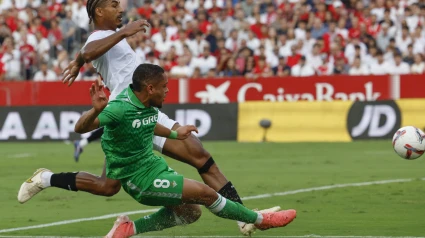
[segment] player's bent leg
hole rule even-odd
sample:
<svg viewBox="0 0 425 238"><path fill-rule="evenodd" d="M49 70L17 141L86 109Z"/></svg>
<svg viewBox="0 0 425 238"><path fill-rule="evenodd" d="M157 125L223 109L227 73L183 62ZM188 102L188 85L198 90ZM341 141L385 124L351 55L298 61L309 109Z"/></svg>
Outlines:
<svg viewBox="0 0 425 238"><path fill-rule="evenodd" d="M221 172L208 151L206 151L201 142L196 136L192 135L185 140L178 140L166 139L162 149L162 153L179 161L189 164L197 169L201 177L206 184L225 197L239 203L243 204L235 188L231 182L227 180L223 173ZM181 126L177 122L173 127L174 130Z"/></svg>
<svg viewBox="0 0 425 238"><path fill-rule="evenodd" d="M76 177L76 189L79 191L83 191L91 193L95 195L105 196L109 197L114 195L118 193L121 189L121 185L120 181L111 179L101 176L100 177L86 172L79 172Z"/></svg>
<svg viewBox="0 0 425 238"><path fill-rule="evenodd" d="M161 137L154 137L154 149L172 158L190 165L197 169L205 183L217 191L224 187L229 182L220 171L209 153L204 148L200 140L196 136L192 135L185 140L174 140ZM159 111L158 118L158 123L170 129L175 130L180 126L177 122L171 119L165 114Z"/></svg>
<svg viewBox="0 0 425 238"><path fill-rule="evenodd" d="M192 135L187 139L182 141L178 140L173 140L160 137L154 137L154 146L156 150L168 156L177 160L188 164L196 168L201 176L204 182L223 196L235 202L243 203L237 191L231 182L227 180L225 176L221 172L211 156L204 148L200 140L196 136ZM170 119L164 114L160 112L159 118L158 122L171 129L175 130L181 125ZM255 232L256 227L252 224L247 224L242 222L238 222L239 229L242 234L248 236ZM281 210L280 206L276 206L265 210L261 210L260 212L273 212Z"/></svg>
<svg viewBox="0 0 425 238"><path fill-rule="evenodd" d="M113 238L118 237L123 238L130 237L136 234L138 234L155 231L159 231L176 226L183 225L187 225L192 223L196 221L200 218L201 214L201 210L198 205L186 204L187 205L170 206L161 208L158 212L143 217L133 222L126 216L119 216L115 222L112 228L109 232L105 237L108 238Z"/></svg>
<svg viewBox="0 0 425 238"><path fill-rule="evenodd" d="M103 169L101 177L85 172L79 172L76 176L76 190L83 191L91 193L95 195L105 196L109 197L114 195L118 193L121 188L121 184L119 180L110 179L106 177L106 160L105 160Z"/></svg>
<svg viewBox="0 0 425 238"><path fill-rule="evenodd" d="M162 153L172 158L190 165L197 169L201 177L206 184L217 191L224 187L228 182L226 178L221 172L209 153L204 148L200 140L196 136L192 135L185 140L178 140L166 139L162 151ZM173 125L173 130L174 130L181 126L178 124Z"/></svg>
<svg viewBox="0 0 425 238"><path fill-rule="evenodd" d="M132 222L126 217L119 217L106 237L129 237L136 234L154 231L159 231L179 225L184 225L192 223L199 219L201 215L201 211L198 205L186 204L182 204L182 196L184 185L184 178L169 167L147 181L145 180L150 176L144 173L140 174L136 174L121 180L123 188L130 196L140 203L151 206L164 206L159 211L141 218ZM155 167L160 168L167 163L163 160L156 163Z"/></svg>
<svg viewBox="0 0 425 238"><path fill-rule="evenodd" d="M169 206L163 207L157 212L134 221L135 230L135 234L144 233L154 231L159 231L176 226L187 225L196 222L200 217L202 213L201 209L198 205L186 204L185 205Z"/></svg>
<svg viewBox="0 0 425 238"><path fill-rule="evenodd" d="M281 227L285 226L294 220L296 216L296 211L291 209L277 212L263 213L253 211L236 202L229 200L217 193L211 188L206 185L190 179L184 179L184 182L182 198L182 203L192 203L204 205L215 215L223 218L255 224L257 228L264 230L272 228Z"/></svg>
<svg viewBox="0 0 425 238"><path fill-rule="evenodd" d="M22 184L18 193L18 201L21 203L25 203L41 191L49 187L56 187L71 191L83 191L91 193L95 195L108 196L112 196L119 192L121 187L120 181L106 178L106 170L104 165L102 176L98 176L85 172L76 172L58 173L54 174L52 171L43 168L39 169L29 178Z"/></svg>
<svg viewBox="0 0 425 238"><path fill-rule="evenodd" d="M199 205L193 204L183 204L185 205L173 206L169 206L168 208L173 210L173 211L176 216L176 220L178 220L178 225L185 225L190 224L195 222L201 217L202 213L202 211Z"/></svg>

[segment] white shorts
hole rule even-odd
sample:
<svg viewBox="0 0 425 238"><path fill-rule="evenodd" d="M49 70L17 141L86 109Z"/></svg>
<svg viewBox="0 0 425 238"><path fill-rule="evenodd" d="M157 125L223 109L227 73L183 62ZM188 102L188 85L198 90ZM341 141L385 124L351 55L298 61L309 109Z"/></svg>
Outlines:
<svg viewBox="0 0 425 238"><path fill-rule="evenodd" d="M158 119L157 123L158 123L169 129L173 129L172 128L177 122L171 119L165 114L160 111L159 112ZM164 145L167 138L163 137L155 136L153 138L153 149L161 153Z"/></svg>

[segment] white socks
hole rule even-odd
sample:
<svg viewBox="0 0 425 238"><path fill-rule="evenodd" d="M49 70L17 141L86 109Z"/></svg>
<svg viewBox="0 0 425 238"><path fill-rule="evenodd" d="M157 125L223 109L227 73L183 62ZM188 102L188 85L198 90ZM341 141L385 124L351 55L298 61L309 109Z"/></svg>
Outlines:
<svg viewBox="0 0 425 238"><path fill-rule="evenodd" d="M46 188L51 186L50 182L51 178L51 177L53 174L53 173L49 171L45 171L41 173L41 181L43 188Z"/></svg>
<svg viewBox="0 0 425 238"><path fill-rule="evenodd" d="M218 194L218 198L211 206L207 207L212 213L217 213L221 211L222 211L226 204L226 198L223 198L220 194L216 193Z"/></svg>
<svg viewBox="0 0 425 238"><path fill-rule="evenodd" d="M260 225L262 223L263 219L263 215L259 212L257 212L258 216L257 219L254 224L256 225Z"/></svg>
<svg viewBox="0 0 425 238"><path fill-rule="evenodd" d="M82 141L81 139L79 143L80 147L84 148L88 143L88 140L86 139L82 139Z"/></svg>
<svg viewBox="0 0 425 238"><path fill-rule="evenodd" d="M257 212L258 216L256 221L253 223L256 225L260 225L262 223L263 219L263 215L261 213ZM237 221L237 224L242 227L244 225L248 223Z"/></svg>

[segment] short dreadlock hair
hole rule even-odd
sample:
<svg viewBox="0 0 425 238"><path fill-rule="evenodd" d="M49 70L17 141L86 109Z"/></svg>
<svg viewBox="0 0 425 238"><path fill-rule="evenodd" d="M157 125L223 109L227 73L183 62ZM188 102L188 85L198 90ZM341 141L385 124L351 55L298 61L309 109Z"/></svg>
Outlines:
<svg viewBox="0 0 425 238"><path fill-rule="evenodd" d="M107 0L88 0L87 3L86 8L89 18L89 23L90 25L93 21L95 16L95 10L97 6L98 8L99 3L106 1Z"/></svg>

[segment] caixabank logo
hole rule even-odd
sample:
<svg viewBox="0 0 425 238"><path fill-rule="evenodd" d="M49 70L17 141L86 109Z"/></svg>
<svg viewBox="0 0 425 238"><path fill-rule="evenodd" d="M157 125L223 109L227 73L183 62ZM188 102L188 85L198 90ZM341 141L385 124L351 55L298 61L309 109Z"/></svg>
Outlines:
<svg viewBox="0 0 425 238"><path fill-rule="evenodd" d="M400 109L396 103L390 99L389 101L369 101L365 102L357 101L352 104L347 117L347 128L350 135L353 140L364 139L391 139L394 134L401 125L401 114Z"/></svg>

